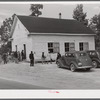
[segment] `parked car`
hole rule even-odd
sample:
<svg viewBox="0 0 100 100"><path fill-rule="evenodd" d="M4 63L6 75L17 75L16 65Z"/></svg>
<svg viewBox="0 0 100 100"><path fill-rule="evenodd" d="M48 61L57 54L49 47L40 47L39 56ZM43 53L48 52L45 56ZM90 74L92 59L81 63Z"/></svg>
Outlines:
<svg viewBox="0 0 100 100"><path fill-rule="evenodd" d="M91 50L87 51L88 54L92 60L93 65L95 68L100 67L99 64L100 66L100 55L99 51L94 50Z"/></svg>
<svg viewBox="0 0 100 100"><path fill-rule="evenodd" d="M57 63L58 67L63 67L68 68L73 72L77 69L82 69L91 70L89 69L93 68L92 61L88 54L86 52L76 51L74 52L69 52L67 53L59 59L58 59L56 63Z"/></svg>

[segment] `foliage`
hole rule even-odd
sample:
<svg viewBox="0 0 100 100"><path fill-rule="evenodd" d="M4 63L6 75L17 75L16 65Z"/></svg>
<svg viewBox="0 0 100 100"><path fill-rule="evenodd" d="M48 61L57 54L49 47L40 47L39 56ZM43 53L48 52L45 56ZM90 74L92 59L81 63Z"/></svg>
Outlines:
<svg viewBox="0 0 100 100"><path fill-rule="evenodd" d="M96 48L100 48L100 14L96 15L95 15L91 18L89 26L96 34L95 38L95 42Z"/></svg>
<svg viewBox="0 0 100 100"><path fill-rule="evenodd" d="M74 10L73 13L73 18L76 19L76 20L81 22L86 25L88 24L88 20L86 18L87 14L83 12L83 5L82 4L78 4Z"/></svg>
<svg viewBox="0 0 100 100"><path fill-rule="evenodd" d="M8 53L9 52L10 54L11 50L11 42L10 41L8 42L7 43L2 45L0 49L0 55L5 54L3 53Z"/></svg>
<svg viewBox="0 0 100 100"><path fill-rule="evenodd" d="M89 25L92 30L97 33L100 33L100 14L96 15L95 15L91 18L90 23L90 25Z"/></svg>
<svg viewBox="0 0 100 100"><path fill-rule="evenodd" d="M0 53L3 54L1 53L6 53L11 51L11 42L9 40L10 36L11 28L12 25L14 20L15 14L11 17L10 18L6 18L3 22L3 25L2 23L0 30L1 39L0 43L1 41L2 45L0 49Z"/></svg>
<svg viewBox="0 0 100 100"><path fill-rule="evenodd" d="M31 4L30 11L32 12L30 16L35 16L39 17L37 16L42 15L42 11L41 13L40 9L43 9L43 5L41 4Z"/></svg>
<svg viewBox="0 0 100 100"><path fill-rule="evenodd" d="M7 18L4 20L2 25L1 26L0 31L1 39L3 42L7 42L10 37L11 27L13 23L14 17L15 16L14 14L11 18Z"/></svg>

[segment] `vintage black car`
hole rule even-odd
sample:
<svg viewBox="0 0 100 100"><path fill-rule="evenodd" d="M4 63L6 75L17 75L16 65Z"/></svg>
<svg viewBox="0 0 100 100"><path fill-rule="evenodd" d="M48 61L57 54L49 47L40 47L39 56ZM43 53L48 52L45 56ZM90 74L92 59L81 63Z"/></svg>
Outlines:
<svg viewBox="0 0 100 100"><path fill-rule="evenodd" d="M77 69L82 69L91 70L89 69L93 68L92 61L88 54L85 52L76 51L74 52L69 52L62 56L62 57L58 59L56 63L57 63L58 67L63 67L68 68L73 72Z"/></svg>
<svg viewBox="0 0 100 100"><path fill-rule="evenodd" d="M88 53L88 54L92 60L93 65L95 68L100 67L99 64L100 66L100 52L95 50L90 50L86 52Z"/></svg>

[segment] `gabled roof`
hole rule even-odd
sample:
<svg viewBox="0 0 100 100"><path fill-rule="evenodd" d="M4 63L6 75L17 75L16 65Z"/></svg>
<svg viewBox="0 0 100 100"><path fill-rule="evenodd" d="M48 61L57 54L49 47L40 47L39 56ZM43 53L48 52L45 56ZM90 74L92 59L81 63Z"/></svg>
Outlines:
<svg viewBox="0 0 100 100"><path fill-rule="evenodd" d="M88 27L87 27L81 23L75 20L66 19L62 19L48 18L39 17L27 16L17 16L18 18L27 29L30 33L36 32L37 33L67 33L65 34L69 33L72 34L70 33L75 34L94 34L94 32Z"/></svg>

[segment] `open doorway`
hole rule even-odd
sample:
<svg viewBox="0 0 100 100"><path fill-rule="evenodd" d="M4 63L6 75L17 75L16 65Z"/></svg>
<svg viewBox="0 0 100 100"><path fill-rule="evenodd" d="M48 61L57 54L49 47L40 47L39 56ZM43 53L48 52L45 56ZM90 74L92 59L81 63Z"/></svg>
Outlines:
<svg viewBox="0 0 100 100"><path fill-rule="evenodd" d="M26 59L26 44L23 44L24 48L24 59Z"/></svg>

